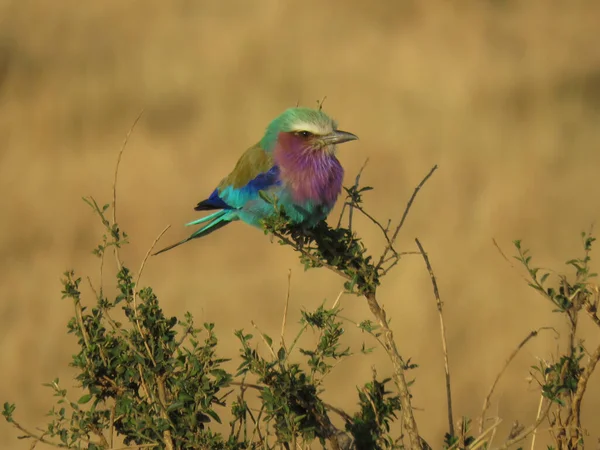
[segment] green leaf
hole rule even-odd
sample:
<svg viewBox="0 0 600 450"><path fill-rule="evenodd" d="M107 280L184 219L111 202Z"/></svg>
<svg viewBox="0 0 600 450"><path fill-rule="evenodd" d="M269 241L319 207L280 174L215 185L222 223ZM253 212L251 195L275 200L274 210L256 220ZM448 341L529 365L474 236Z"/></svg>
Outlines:
<svg viewBox="0 0 600 450"><path fill-rule="evenodd" d="M284 347L280 347L277 354L279 362L280 361L284 361L286 358L286 350Z"/></svg>
<svg viewBox="0 0 600 450"><path fill-rule="evenodd" d="M214 410L210 409L206 410L208 411L205 411L207 415L208 415L220 424L222 423L220 418Z"/></svg>
<svg viewBox="0 0 600 450"><path fill-rule="evenodd" d="M80 397L77 402L79 404L85 404L89 402L91 400L92 396L91 394L87 394Z"/></svg>
<svg viewBox="0 0 600 450"><path fill-rule="evenodd" d="M16 408L16 405L5 402L3 406L3 410L2 414L8 422L13 422L13 420L12 416Z"/></svg>
<svg viewBox="0 0 600 450"><path fill-rule="evenodd" d="M270 347L272 346L272 338L269 336L263 333L261 333L263 337Z"/></svg>

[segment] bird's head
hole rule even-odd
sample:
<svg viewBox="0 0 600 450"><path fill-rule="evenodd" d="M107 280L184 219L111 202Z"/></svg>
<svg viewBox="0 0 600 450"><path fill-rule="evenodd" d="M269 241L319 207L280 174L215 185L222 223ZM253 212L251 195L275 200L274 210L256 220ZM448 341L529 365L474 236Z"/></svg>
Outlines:
<svg viewBox="0 0 600 450"><path fill-rule="evenodd" d="M272 151L277 144L300 151L318 151L333 154L338 144L358 139L357 135L344 131L338 130L337 123L321 110L303 107L289 108L270 123L261 142L262 147L268 151Z"/></svg>

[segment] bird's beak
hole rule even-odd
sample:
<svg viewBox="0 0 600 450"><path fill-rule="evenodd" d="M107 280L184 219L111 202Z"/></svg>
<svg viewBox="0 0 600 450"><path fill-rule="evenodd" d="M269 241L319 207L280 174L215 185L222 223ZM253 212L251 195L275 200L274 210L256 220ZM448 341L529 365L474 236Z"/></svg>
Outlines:
<svg viewBox="0 0 600 450"><path fill-rule="evenodd" d="M354 140L358 140L358 137L352 133L344 131L339 130L335 130L329 134L322 137L322 141L327 145L335 144L339 144L350 141Z"/></svg>

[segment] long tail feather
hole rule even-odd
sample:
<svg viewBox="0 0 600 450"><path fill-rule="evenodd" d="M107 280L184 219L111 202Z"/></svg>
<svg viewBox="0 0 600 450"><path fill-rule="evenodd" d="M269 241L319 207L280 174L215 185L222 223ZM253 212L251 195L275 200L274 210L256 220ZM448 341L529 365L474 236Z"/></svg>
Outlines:
<svg viewBox="0 0 600 450"><path fill-rule="evenodd" d="M205 236L223 227L231 222L230 211L218 211L218 212L205 217L193 222L192 222L185 225L193 225L207 221L211 219L215 220L196 231L187 238L181 241L155 252L152 256L154 256L172 249L181 245L191 240Z"/></svg>
<svg viewBox="0 0 600 450"><path fill-rule="evenodd" d="M188 226L197 225L215 219L217 219L224 216L228 211L223 210L219 210L219 211L191 222L190 222L184 225Z"/></svg>

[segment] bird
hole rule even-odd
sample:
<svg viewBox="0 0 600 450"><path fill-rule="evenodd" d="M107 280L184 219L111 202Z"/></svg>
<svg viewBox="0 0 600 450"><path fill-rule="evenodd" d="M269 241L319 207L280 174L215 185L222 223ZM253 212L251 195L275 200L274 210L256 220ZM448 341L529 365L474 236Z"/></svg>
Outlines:
<svg viewBox="0 0 600 450"><path fill-rule="evenodd" d="M284 211L290 223L310 229L327 218L342 190L344 170L336 156L337 145L359 139L355 134L338 129L337 123L321 109L297 106L286 110L269 123L260 141L246 150L239 159L231 172L223 178L210 195L195 206L194 211L210 211L211 214L186 224L186 226L203 225L188 237L159 251L155 255L165 252L192 240L203 237L237 220L261 229L263 219L278 213L268 198L275 198L279 207Z"/></svg>

